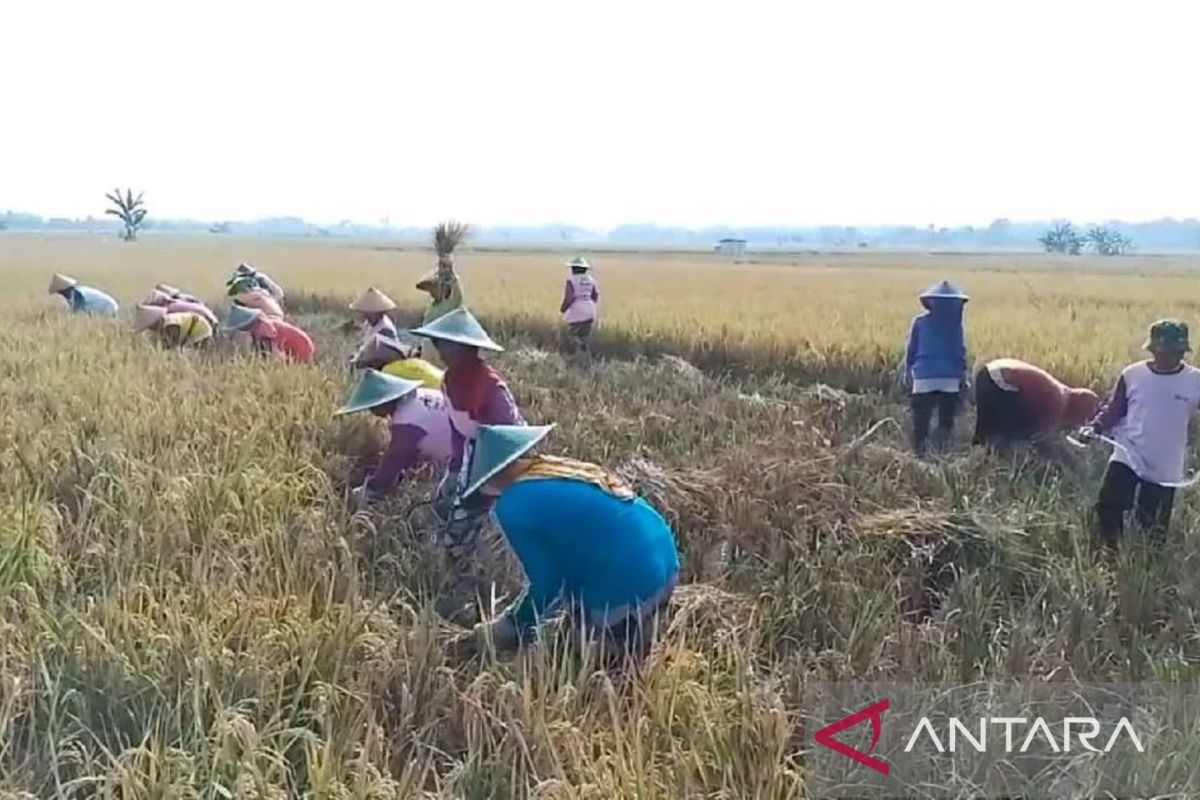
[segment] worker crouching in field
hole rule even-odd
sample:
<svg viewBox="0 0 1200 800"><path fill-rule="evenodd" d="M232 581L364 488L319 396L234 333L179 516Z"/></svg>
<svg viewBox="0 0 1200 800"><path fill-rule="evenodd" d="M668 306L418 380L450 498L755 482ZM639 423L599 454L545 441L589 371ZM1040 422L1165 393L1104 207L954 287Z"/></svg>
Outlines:
<svg viewBox="0 0 1200 800"><path fill-rule="evenodd" d="M427 388L440 391L443 381L443 371L417 355L418 349L400 342L397 337L388 337L377 333L372 339L363 345L353 359L352 364L357 369L374 369L395 377L418 381Z"/></svg>
<svg viewBox="0 0 1200 800"><path fill-rule="evenodd" d="M239 282L248 282L248 288L261 290L267 294L279 303L283 303L285 295L282 287L267 274L242 261L235 269L226 284L230 289L230 294L233 294L232 287Z"/></svg>
<svg viewBox="0 0 1200 800"><path fill-rule="evenodd" d="M108 316L115 316L119 310L119 306L116 300L104 292L94 288L80 285L76 279L60 274L55 274L50 282L49 293L61 295L67 302L72 312Z"/></svg>
<svg viewBox="0 0 1200 800"><path fill-rule="evenodd" d="M571 623L602 643L608 655L640 657L650 649L678 580L679 560L674 534L662 516L618 477L593 464L548 456L525 457L553 426L483 426L474 449L464 494L469 498L477 494L496 498L495 517L509 546L521 564L528 583L519 598L501 616L481 624L455 644L460 655L475 653L489 641L500 651L528 641L539 622L563 612Z"/></svg>
<svg viewBox="0 0 1200 800"><path fill-rule="evenodd" d="M167 295L173 300L195 303L204 303L201 299L174 286L163 283L158 283L155 287L156 290L162 292Z"/></svg>
<svg viewBox="0 0 1200 800"><path fill-rule="evenodd" d="M255 348L263 354L272 354L290 360L301 362L311 362L315 354L315 346L310 336L298 327L281 319L270 319L259 310L234 304L224 325L228 331L247 331Z"/></svg>
<svg viewBox="0 0 1200 800"><path fill-rule="evenodd" d="M435 495L435 509L447 523L445 534L449 554L455 563L465 561L475 551L478 537L491 506L491 498L479 493L468 499L461 495L465 477L462 473L481 425L520 425L524 422L513 396L501 375L483 360L481 351L503 352L503 348L494 341L466 308L458 308L411 332L414 335L430 339L447 369L443 381L443 391L447 400L452 431L452 453L448 469Z"/></svg>
<svg viewBox="0 0 1200 800"><path fill-rule="evenodd" d="M138 306L135 311L134 331L152 331L157 335L162 346L166 348L195 347L211 342L214 330L213 326L205 316L192 311L171 312L164 306L143 305Z"/></svg>
<svg viewBox="0 0 1200 800"><path fill-rule="evenodd" d="M1031 441L1048 448L1052 440L1049 435L1062 431L1077 429L1091 421L1096 415L1100 404L1098 396L1089 389L1070 388L1042 369L1017 359L1003 358L990 361L977 372L975 382L976 426L973 443L977 445L1005 446L1014 442Z"/></svg>
<svg viewBox="0 0 1200 800"><path fill-rule="evenodd" d="M284 315L282 307L278 300L265 290L261 288L250 278L243 277L229 282L228 294L233 303L240 306L257 310L267 317L278 319L282 319Z"/></svg>
<svg viewBox="0 0 1200 800"><path fill-rule="evenodd" d="M590 341L598 314L599 289L590 272L592 267L586 258L576 257L566 265L571 269L571 275L565 283L563 299L560 308L560 312L567 327L568 339L573 354L590 361Z"/></svg>
<svg viewBox="0 0 1200 800"><path fill-rule="evenodd" d="M394 339L399 337L394 323L387 313L397 308L396 303L386 295L374 287L369 287L359 298L349 305L349 309L363 315L363 338L362 342L364 346L371 342L376 335Z"/></svg>
<svg viewBox="0 0 1200 800"><path fill-rule="evenodd" d="M199 301L184 300L180 297L174 297L161 289L156 287L143 301L142 305L166 308L168 314L179 313L192 313L197 314L207 320L211 326L215 326L219 323L216 315L207 305Z"/></svg>
<svg viewBox="0 0 1200 800"><path fill-rule="evenodd" d="M1174 487L1183 481L1188 443L1189 424L1192 414L1200 405L1200 371L1183 360L1190 349L1188 325L1179 320L1162 320L1153 324L1145 346L1153 358L1124 368L1109 402L1089 427L1080 432L1082 436L1107 435L1116 443L1102 483L1096 508L1098 533L1105 545L1115 548L1123 536L1125 516L1134 507L1138 524L1160 541L1165 538L1173 510Z"/></svg>
<svg viewBox="0 0 1200 800"><path fill-rule="evenodd" d="M443 467L449 462L451 451L451 433L446 402L441 392L423 387L420 382L394 377L375 370L367 370L354 387L346 403L334 413L338 416L366 410L375 416L388 419L391 438L378 466L362 485L352 491L352 502L357 511L364 509L393 490L409 469L419 463L429 463Z"/></svg>
<svg viewBox="0 0 1200 800"><path fill-rule="evenodd" d="M967 379L967 360L963 313L969 297L950 282L944 281L922 292L919 298L926 311L913 320L907 345L905 362L907 376L911 386L911 403L913 415L912 439L914 450L919 457L927 456L932 420L936 410L938 423L935 439L936 449L943 449L950 443L959 406L961 392Z"/></svg>

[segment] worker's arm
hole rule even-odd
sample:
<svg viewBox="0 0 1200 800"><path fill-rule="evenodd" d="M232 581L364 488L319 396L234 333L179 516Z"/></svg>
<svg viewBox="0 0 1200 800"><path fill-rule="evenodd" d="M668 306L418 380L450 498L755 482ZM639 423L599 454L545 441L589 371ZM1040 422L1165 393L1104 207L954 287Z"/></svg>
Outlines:
<svg viewBox="0 0 1200 800"><path fill-rule="evenodd" d="M1095 419L1090 423L1090 427L1097 433L1103 434L1110 431L1124 419L1128 411L1128 403L1127 388L1124 375L1119 380L1109 400L1101 410Z"/></svg>
<svg viewBox="0 0 1200 800"><path fill-rule="evenodd" d="M916 319L911 326L906 350L905 361L905 375L910 377L918 350L919 330Z"/></svg>
<svg viewBox="0 0 1200 800"><path fill-rule="evenodd" d="M419 443L426 434L423 429L415 425L400 424L391 426L391 438L378 467L366 482L365 486L370 499L377 499L395 488L407 470L419 461Z"/></svg>
<svg viewBox="0 0 1200 800"><path fill-rule="evenodd" d="M565 284L563 299L560 308L560 313L565 313L574 302L574 288L572 283L569 279Z"/></svg>
<svg viewBox="0 0 1200 800"><path fill-rule="evenodd" d="M565 580L546 542L547 521L540 518L536 509L522 505L515 508L508 504L497 516L506 538L519 560L528 582L526 587L504 614L513 624L519 636L523 638L529 634L540 620L551 614L557 609L564 590Z"/></svg>

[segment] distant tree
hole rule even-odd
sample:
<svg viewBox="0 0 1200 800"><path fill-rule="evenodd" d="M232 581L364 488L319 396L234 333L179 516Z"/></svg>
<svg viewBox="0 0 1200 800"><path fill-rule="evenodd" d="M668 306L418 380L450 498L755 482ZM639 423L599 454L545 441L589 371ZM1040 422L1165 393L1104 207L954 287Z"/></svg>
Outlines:
<svg viewBox="0 0 1200 800"><path fill-rule="evenodd" d="M143 200L144 192L140 192L135 199L131 189L127 189L123 197L119 189L115 189L112 193L106 194L106 198L112 203L113 207L106 209L105 214L118 217L124 225L124 231L121 237L126 241L135 241L140 228L143 226L147 212Z"/></svg>
<svg viewBox="0 0 1200 800"><path fill-rule="evenodd" d="M1087 242L1097 254L1104 256L1113 256L1125 254L1133 247L1133 241L1114 229L1103 226L1093 226L1088 231L1086 235Z"/></svg>
<svg viewBox="0 0 1200 800"><path fill-rule="evenodd" d="M1078 255L1087 241L1069 221L1057 223L1038 240L1046 252Z"/></svg>
<svg viewBox="0 0 1200 800"><path fill-rule="evenodd" d="M208 231L213 234L225 234L230 231L231 227L229 222L221 222L211 225L208 229Z"/></svg>
<svg viewBox="0 0 1200 800"><path fill-rule="evenodd" d="M0 232L8 229L8 223L7 219L0 219Z"/></svg>

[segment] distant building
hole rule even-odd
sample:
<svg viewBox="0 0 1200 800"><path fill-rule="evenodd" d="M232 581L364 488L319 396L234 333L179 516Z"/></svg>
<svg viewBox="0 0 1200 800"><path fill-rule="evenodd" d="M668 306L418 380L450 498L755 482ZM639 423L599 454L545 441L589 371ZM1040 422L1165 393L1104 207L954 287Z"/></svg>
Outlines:
<svg viewBox="0 0 1200 800"><path fill-rule="evenodd" d="M723 238L718 241L714 247L714 252L722 255L739 256L745 253L747 243L745 239L729 238Z"/></svg>

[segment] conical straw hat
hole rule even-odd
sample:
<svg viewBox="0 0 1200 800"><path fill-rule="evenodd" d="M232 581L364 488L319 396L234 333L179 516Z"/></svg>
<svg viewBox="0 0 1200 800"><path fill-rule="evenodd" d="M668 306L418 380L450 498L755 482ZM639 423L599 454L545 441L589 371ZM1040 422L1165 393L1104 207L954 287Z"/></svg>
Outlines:
<svg viewBox="0 0 1200 800"><path fill-rule="evenodd" d="M228 316L224 323L224 328L231 331L244 330L248 328L257 320L263 316L263 312L258 309L235 304L231 306Z"/></svg>
<svg viewBox="0 0 1200 800"><path fill-rule="evenodd" d="M182 293L179 288L163 283L158 283L155 288L160 291L165 293L172 298Z"/></svg>
<svg viewBox="0 0 1200 800"><path fill-rule="evenodd" d="M172 297L166 292L156 288L152 290L143 301L143 305L150 305L154 306L161 305L165 305L171 301Z"/></svg>
<svg viewBox="0 0 1200 800"><path fill-rule="evenodd" d="M135 309L134 320L134 331L140 331L149 329L159 322L167 314L166 309L161 306L144 305L140 305Z"/></svg>
<svg viewBox="0 0 1200 800"><path fill-rule="evenodd" d="M335 417L369 409L409 395L422 386L421 381L405 379L374 370L366 370L351 392L346 402L334 413Z"/></svg>
<svg viewBox="0 0 1200 800"><path fill-rule="evenodd" d="M397 305L393 300L373 286L365 291L359 298L349 305L349 309L367 314L384 313L395 309Z"/></svg>
<svg viewBox="0 0 1200 800"><path fill-rule="evenodd" d="M565 265L573 269L577 268L586 270L590 270L591 268L590 262L585 258L581 256L577 256Z"/></svg>
<svg viewBox="0 0 1200 800"><path fill-rule="evenodd" d="M77 285L78 281L66 275L56 273L52 278L49 287L49 293L53 294L61 292Z"/></svg>
<svg viewBox="0 0 1200 800"><path fill-rule="evenodd" d="M463 497L471 495L504 469L530 450L549 434L555 425L539 426L505 425L485 425L480 427L472 451L471 461Z"/></svg>
<svg viewBox="0 0 1200 800"><path fill-rule="evenodd" d="M409 331L412 335L437 340L447 341L491 351L502 352L504 348L495 342L471 313L465 308L460 307L449 312L426 325Z"/></svg>

